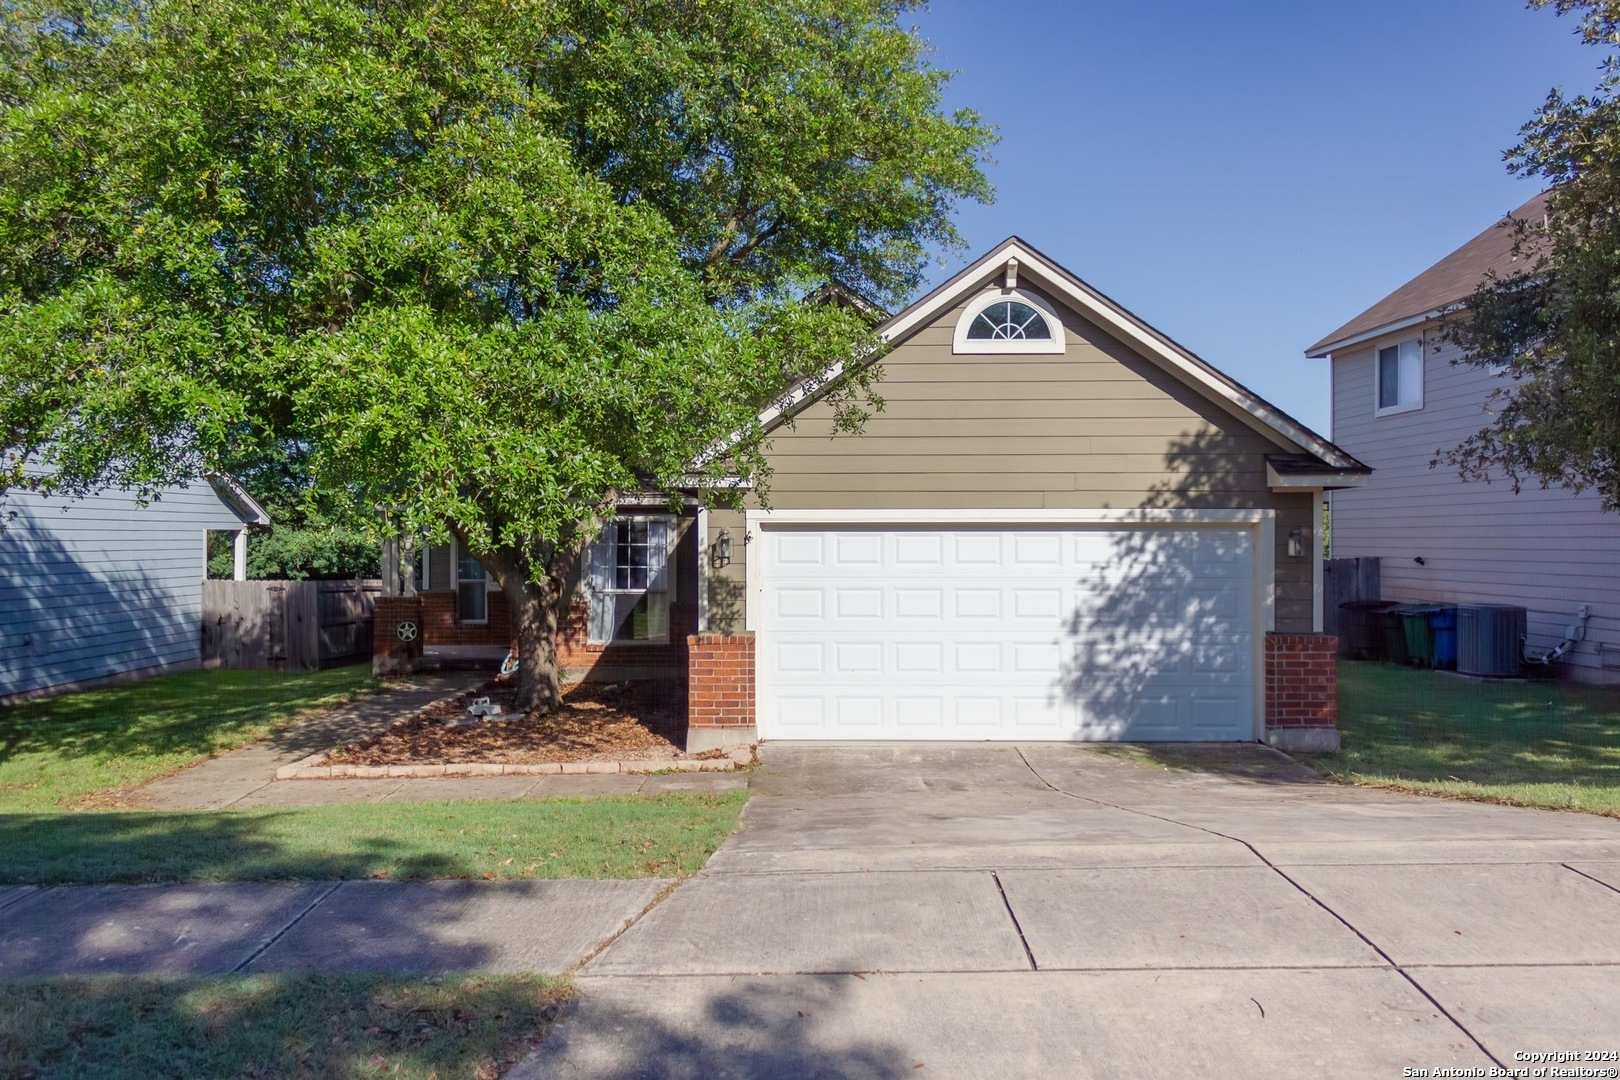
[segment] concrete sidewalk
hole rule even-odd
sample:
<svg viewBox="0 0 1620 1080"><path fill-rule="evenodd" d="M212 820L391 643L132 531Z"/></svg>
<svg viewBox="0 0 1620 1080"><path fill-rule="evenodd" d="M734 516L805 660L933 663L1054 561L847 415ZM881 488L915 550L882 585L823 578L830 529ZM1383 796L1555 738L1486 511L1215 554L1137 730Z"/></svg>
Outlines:
<svg viewBox="0 0 1620 1080"><path fill-rule="evenodd" d="M580 970L578 1003L514 1077L988 1076L1083 1077L1206 1075L1400 1076L1406 1068L1514 1066L1517 1052L1620 1046L1620 822L1590 816L1410 797L1334 785L1258 746L1251 762L1223 774L1142 766L1075 745L766 746L742 829L690 880Z"/></svg>
<svg viewBox="0 0 1620 1080"><path fill-rule="evenodd" d="M228 808L315 806L362 802L477 801L682 791L723 792L747 787L744 773L617 774L365 779L275 780L276 769L316 753L384 730L404 716L486 682L487 673L465 672L415 676L361 701L311 717L272 738L216 757L175 775L148 784L137 792L145 808L168 810L214 810Z"/></svg>
<svg viewBox="0 0 1620 1080"><path fill-rule="evenodd" d="M433 974L468 970L564 973L643 912L669 883L663 880L566 880L499 882L482 881L263 883L196 885L25 887L0 891L0 979L61 975L148 974L172 977L271 971L353 971Z"/></svg>
<svg viewBox="0 0 1620 1080"><path fill-rule="evenodd" d="M414 711L487 682L486 673L467 672L417 676L396 681L387 689L346 706L319 713L276 734L270 738L211 759L175 775L150 783L137 791L146 806L155 809L218 809L235 804L274 783L276 769L318 752L380 732Z"/></svg>

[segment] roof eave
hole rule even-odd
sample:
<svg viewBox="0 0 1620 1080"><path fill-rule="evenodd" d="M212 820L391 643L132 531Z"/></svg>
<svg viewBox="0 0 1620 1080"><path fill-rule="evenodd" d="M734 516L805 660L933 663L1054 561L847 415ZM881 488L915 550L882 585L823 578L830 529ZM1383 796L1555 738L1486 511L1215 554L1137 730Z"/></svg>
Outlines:
<svg viewBox="0 0 1620 1080"><path fill-rule="evenodd" d="M1461 300L1442 307L1433 309L1385 323L1373 328L1340 338L1327 339L1308 348L1304 354L1309 358L1322 358L1391 333L1418 326L1456 311L1463 306Z"/></svg>
<svg viewBox="0 0 1620 1080"><path fill-rule="evenodd" d="M1318 457L1331 466L1358 466L1353 457L1149 324L1079 278L1015 234L1000 242L953 276L875 329L885 345L895 345L936 318L954 299L988 283L1006 266L1009 258L1019 258L1019 266L1048 281L1083 314L1127 344L1133 344L1168 368L1178 370L1211 400L1228 408L1237 418L1282 443ZM760 413L757 423L767 432L783 424L838 380L849 366L868 362L873 357L861 356L834 366L823 379L793 388L782 401ZM712 460L743 437L740 431L714 445L697 459L699 464Z"/></svg>
<svg viewBox="0 0 1620 1080"><path fill-rule="evenodd" d="M209 472L204 477L224 503L243 520L244 524L251 527L267 527L273 523L267 512L239 482L225 473Z"/></svg>

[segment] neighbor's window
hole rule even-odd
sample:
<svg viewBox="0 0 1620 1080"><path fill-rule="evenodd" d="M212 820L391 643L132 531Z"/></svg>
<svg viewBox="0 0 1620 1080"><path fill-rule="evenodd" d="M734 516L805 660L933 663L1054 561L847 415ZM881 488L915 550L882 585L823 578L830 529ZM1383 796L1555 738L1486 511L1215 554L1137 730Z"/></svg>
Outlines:
<svg viewBox="0 0 1620 1080"><path fill-rule="evenodd" d="M488 620L488 582L486 570L477 559L463 552L458 551L459 557L456 563L458 620L465 623L482 623Z"/></svg>
<svg viewBox="0 0 1620 1080"><path fill-rule="evenodd" d="M979 313L970 325L967 334L968 340L1049 340L1052 336L1051 330L1043 316L1031 306L1017 301L1004 301L992 304Z"/></svg>
<svg viewBox="0 0 1620 1080"><path fill-rule="evenodd" d="M590 641L597 643L620 641L667 641L669 633L669 551L674 522L669 517L625 517L611 522L589 550Z"/></svg>
<svg viewBox="0 0 1620 1080"><path fill-rule="evenodd" d="M1421 407L1423 386L1422 357L1422 344L1420 339L1413 339L1378 349L1377 355L1376 412L1380 414L1392 412L1413 410Z"/></svg>

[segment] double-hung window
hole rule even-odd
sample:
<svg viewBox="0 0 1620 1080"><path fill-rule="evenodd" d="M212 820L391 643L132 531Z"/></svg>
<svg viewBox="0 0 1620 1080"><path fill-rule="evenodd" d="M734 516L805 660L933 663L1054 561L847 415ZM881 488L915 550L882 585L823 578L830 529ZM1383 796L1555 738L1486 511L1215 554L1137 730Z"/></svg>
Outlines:
<svg viewBox="0 0 1620 1080"><path fill-rule="evenodd" d="M619 517L609 524L588 551L589 621L589 640L594 643L633 641L665 642L669 639L670 553L673 519L661 516Z"/></svg>
<svg viewBox="0 0 1620 1080"><path fill-rule="evenodd" d="M1384 415L1422 408L1423 382L1423 351L1421 339L1412 339L1378 349L1376 356L1375 389L1375 415Z"/></svg>
<svg viewBox="0 0 1620 1080"><path fill-rule="evenodd" d="M486 570L476 558L462 550L457 543L455 550L457 557L455 565L458 621L464 623L484 623L488 621L488 592L490 584Z"/></svg>

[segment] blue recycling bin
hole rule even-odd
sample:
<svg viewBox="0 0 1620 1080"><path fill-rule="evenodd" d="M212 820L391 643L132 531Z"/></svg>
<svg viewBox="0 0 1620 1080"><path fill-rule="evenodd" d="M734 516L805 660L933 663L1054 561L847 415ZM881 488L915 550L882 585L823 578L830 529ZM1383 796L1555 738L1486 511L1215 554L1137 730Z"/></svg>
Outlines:
<svg viewBox="0 0 1620 1080"><path fill-rule="evenodd" d="M1458 655L1457 636L1457 608L1453 605L1436 605L1430 609L1428 614L1433 643L1433 668L1455 669Z"/></svg>

